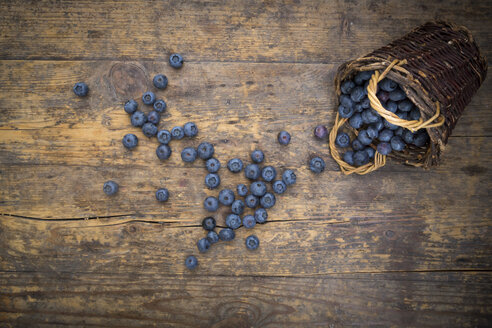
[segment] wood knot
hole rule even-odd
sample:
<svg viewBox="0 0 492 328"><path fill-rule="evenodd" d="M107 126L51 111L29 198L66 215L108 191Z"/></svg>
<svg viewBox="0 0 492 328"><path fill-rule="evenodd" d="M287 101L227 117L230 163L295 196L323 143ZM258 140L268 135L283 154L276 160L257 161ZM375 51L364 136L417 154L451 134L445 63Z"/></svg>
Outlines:
<svg viewBox="0 0 492 328"><path fill-rule="evenodd" d="M149 79L143 69L135 64L127 63L116 63L111 68L109 74L111 87L113 88L116 96L119 100L137 99L145 92L149 89L148 83Z"/></svg>

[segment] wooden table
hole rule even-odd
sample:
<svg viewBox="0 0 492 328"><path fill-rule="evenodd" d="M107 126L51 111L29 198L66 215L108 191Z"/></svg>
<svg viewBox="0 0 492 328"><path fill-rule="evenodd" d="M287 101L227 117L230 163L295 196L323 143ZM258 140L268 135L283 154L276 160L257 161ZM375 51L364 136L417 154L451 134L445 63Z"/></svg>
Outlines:
<svg viewBox="0 0 492 328"><path fill-rule="evenodd" d="M460 120L448 144L441 166L431 171L391 164L368 176L343 176L329 154L327 144L313 139L313 127L319 123L331 125L334 119L334 72L341 63L382 46L420 24L433 19L446 19L469 27L486 57L492 58L492 3L486 0L440 1L313 1L151 1L3 1L0 5L0 314L1 327L151 327L343 327L347 326L394 327L483 327L492 325L492 239L491 235L492 145L491 78L485 81ZM234 156L246 160L251 149L264 149L268 164L297 170L298 184L279 198L266 223L250 232L239 228L234 242L215 244L207 254L198 254L195 243L205 235L199 223L207 214L201 205L206 195L218 194L203 187L205 170L201 161L185 165L178 156L183 147L211 141L222 164ZM169 76L169 87L159 94L169 104L161 125L168 128L194 120L201 130L197 139L172 142L173 156L163 163L155 157L156 139L149 140L131 126L122 106L125 100L151 89L151 77L159 72ZM317 177L307 169L307 158L319 153L327 162L327 170ZM141 142L135 152L123 149L120 138L131 131L139 136ZM113 198L101 193L104 180L118 180L121 192ZM232 187L246 179L221 169L222 187ZM84 99L74 96L71 87L80 80L90 85L90 95ZM186 58L182 70L173 70L167 63L170 53L178 52ZM252 232L262 240L259 250L247 252L243 239ZM292 142L287 148L276 144L276 135L282 128L292 132ZM156 203L153 192L164 185L172 192L168 203ZM191 273L182 263L189 254L197 254L199 267ZM227 210L223 207L216 216L221 227Z"/></svg>

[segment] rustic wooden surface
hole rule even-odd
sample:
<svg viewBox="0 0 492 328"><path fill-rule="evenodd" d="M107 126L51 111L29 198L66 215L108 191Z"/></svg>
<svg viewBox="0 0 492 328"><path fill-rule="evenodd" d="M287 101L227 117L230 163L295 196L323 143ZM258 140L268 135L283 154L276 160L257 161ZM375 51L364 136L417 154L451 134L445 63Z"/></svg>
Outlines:
<svg viewBox="0 0 492 328"><path fill-rule="evenodd" d="M331 84L337 66L386 43L429 19L446 19L469 27L486 57L492 58L492 3L488 1L296 1L141 2L89 1L5 1L0 3L0 253L0 327L153 327L484 327L492 325L492 239L491 235L492 139L491 83L488 77L456 127L445 152L443 165L431 171L391 164L368 176L343 176L329 156L327 144L313 139L312 128L320 122L330 125L333 121L334 91ZM243 240L250 232L239 229L235 241L216 245L205 255L198 255L199 267L191 273L183 266L185 256L198 253L194 242L204 234L199 222L206 215L201 204L206 195L217 194L203 188L203 163L183 164L178 153L184 147L206 140L213 142L222 165L235 155L245 160L252 148L264 149L268 164L297 170L298 184L279 198L267 224L254 228L262 244L256 252L247 252ZM132 127L121 106L126 98L137 97L151 86L151 77L158 72L168 75L171 85L161 94L169 105L161 126L170 127L194 120L201 130L197 139L174 142L172 159L162 164L155 156L156 140L148 140ZM307 159L312 153L324 156L328 169L318 177L307 171ZM141 141L136 151L126 151L121 144L122 135L136 131ZM119 195L109 198L101 194L102 183L111 178L121 183ZM71 91L74 82L86 81L91 89L89 98L76 98ZM171 52L181 52L186 62L181 70L172 70L166 62ZM152 193L161 185L171 189L170 202L158 205ZM294 138L288 147L280 147L275 141L277 131L287 128ZM246 180L221 169L224 188ZM223 227L223 208L217 218Z"/></svg>

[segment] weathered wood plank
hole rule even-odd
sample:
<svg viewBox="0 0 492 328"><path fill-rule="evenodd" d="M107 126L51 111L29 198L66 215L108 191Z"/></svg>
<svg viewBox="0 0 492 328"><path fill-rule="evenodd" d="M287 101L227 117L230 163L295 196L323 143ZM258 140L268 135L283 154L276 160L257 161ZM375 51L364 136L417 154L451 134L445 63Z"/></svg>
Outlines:
<svg viewBox="0 0 492 328"><path fill-rule="evenodd" d="M484 49L485 55L490 58L490 45L492 26L490 19L492 8L490 1L469 0L457 2L442 1L436 2L422 0L414 1L410 7L407 2L398 0L376 1L372 0L364 1L244 1L163 1L149 2L144 7L140 1L67 1L61 2L39 1L11 1L1 2L0 11L5 19L0 20L0 58L51 58L68 59L107 58L166 60L171 52L183 53L187 61L257 61L280 62L341 62L364 54L389 42L428 20L443 19L466 25Z"/></svg>
<svg viewBox="0 0 492 328"><path fill-rule="evenodd" d="M387 327L486 327L492 323L491 273L410 273L334 275L316 278L279 278L245 277L240 278L192 275L182 276L168 276L161 274L128 274L124 273L101 275L74 273L53 273L0 273L0 301L2 305L0 316L7 326L51 327L55 326L142 327L328 327L358 326Z"/></svg>

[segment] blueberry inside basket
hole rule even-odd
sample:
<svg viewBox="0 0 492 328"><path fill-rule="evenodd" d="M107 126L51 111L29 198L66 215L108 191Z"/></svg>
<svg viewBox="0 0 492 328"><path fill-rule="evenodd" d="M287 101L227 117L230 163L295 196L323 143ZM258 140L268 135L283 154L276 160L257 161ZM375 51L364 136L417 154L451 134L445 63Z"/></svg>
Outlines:
<svg viewBox="0 0 492 328"><path fill-rule="evenodd" d="M334 125L329 137L330 153L345 174L367 174L385 165L387 158L404 164L427 168L438 165L443 150L452 131L467 105L486 77L487 64L471 34L466 28L445 22L429 22L415 29L406 35L367 55L344 63L338 69L335 79L338 109Z"/></svg>

